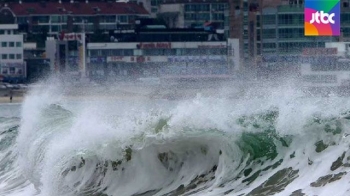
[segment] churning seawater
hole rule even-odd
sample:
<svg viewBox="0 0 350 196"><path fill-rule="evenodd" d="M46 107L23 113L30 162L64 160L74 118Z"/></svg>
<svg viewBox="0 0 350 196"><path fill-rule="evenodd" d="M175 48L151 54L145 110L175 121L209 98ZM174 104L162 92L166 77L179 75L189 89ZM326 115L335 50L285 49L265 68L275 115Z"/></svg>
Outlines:
<svg viewBox="0 0 350 196"><path fill-rule="evenodd" d="M198 96L192 99L172 101L165 100L124 98L120 99L67 99L60 96L60 91L52 87L45 90L34 90L29 93L22 104L0 104L0 195L12 196L17 195L29 196L84 195L88 196L107 195L119 196L178 195L232 195L236 196L293 195L345 196L350 194L350 153L349 149L350 135L350 99L343 97L305 97L292 90L281 89L263 97L245 97L230 99L223 97L204 97Z"/></svg>

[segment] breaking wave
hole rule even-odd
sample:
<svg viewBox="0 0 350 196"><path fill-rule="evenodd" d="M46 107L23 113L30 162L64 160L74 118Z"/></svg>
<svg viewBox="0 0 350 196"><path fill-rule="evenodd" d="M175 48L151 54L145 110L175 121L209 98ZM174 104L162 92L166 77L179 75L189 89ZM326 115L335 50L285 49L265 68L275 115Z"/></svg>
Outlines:
<svg viewBox="0 0 350 196"><path fill-rule="evenodd" d="M193 99L178 101L154 100L144 100L136 103L132 100L119 100L104 102L96 100L90 101L83 100L79 102L66 101L52 92L32 91L21 105L21 118L11 117L0 118L0 195L86 195L90 196L105 195L131 196L164 195L250 195L326 195L350 195L349 187L350 153L349 149L350 103L346 98L331 97L323 98L308 98L281 93L275 94L267 98L233 99L197 97Z"/></svg>

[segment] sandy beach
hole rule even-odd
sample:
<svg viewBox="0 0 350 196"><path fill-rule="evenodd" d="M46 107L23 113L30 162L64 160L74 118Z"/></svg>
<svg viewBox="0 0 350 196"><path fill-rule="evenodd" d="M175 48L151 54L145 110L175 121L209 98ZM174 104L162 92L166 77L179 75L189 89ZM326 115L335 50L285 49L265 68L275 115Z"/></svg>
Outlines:
<svg viewBox="0 0 350 196"><path fill-rule="evenodd" d="M84 87L73 87L65 88L62 92L64 99L74 101L85 100L83 101L104 100L108 101L112 100L133 99L166 99L175 97L174 92L155 87L150 87L130 85L124 86L112 86L108 87L104 86ZM10 89L0 89L0 103L20 103L24 100L27 93L28 89L24 89L12 90L12 101L10 98ZM187 93L182 92L182 96Z"/></svg>
<svg viewBox="0 0 350 196"><path fill-rule="evenodd" d="M17 97L13 97L12 102L11 101L9 97L0 97L0 103L21 103L23 101L24 97L23 96L19 96Z"/></svg>
<svg viewBox="0 0 350 196"><path fill-rule="evenodd" d="M26 90L24 89L0 89L0 103L19 103L23 101ZM11 92L12 90L12 101L10 98Z"/></svg>
<svg viewBox="0 0 350 196"><path fill-rule="evenodd" d="M117 86L113 87L91 87L69 88L62 92L64 99L75 101L84 100L105 100L109 101L112 100L135 99L167 99L169 100L195 98L199 92L202 96L209 96L207 95L212 94L215 89L200 89L186 88L182 89L176 88L172 88L136 86ZM0 103L21 103L24 99L26 95L26 90L21 90L13 91L12 102L10 99L10 90L6 90L2 89L0 92Z"/></svg>
<svg viewBox="0 0 350 196"><path fill-rule="evenodd" d="M134 99L148 98L150 97L146 94L142 94L129 92L119 91L111 93L105 94L107 93L93 93L90 88L89 92L87 88L85 93L80 90L74 89L77 91L71 90L70 90L64 95L64 99L75 101L84 100L103 100L130 99ZM1 90L0 93L0 104L3 103L22 103L25 98L26 94L26 90L14 91L13 90L12 97L12 101L10 98L10 90Z"/></svg>
<svg viewBox="0 0 350 196"><path fill-rule="evenodd" d="M144 83L125 83L118 83L110 85L95 85L69 86L63 87L61 92L65 99L74 101L85 100L104 100L137 99L158 99L177 100L194 98L199 95L205 97L220 96L218 97L224 96L227 98L234 97L241 93L234 89L232 83L226 84L226 85L218 83L208 82L207 83L203 82L177 83L173 84L167 83L162 84L148 85ZM12 89L12 103L19 103L23 101L27 92L28 92L30 88L23 89ZM11 103L10 96L10 89L0 89L0 103ZM36 86L37 88L41 88L45 90L46 86ZM236 85L240 86L237 82Z"/></svg>

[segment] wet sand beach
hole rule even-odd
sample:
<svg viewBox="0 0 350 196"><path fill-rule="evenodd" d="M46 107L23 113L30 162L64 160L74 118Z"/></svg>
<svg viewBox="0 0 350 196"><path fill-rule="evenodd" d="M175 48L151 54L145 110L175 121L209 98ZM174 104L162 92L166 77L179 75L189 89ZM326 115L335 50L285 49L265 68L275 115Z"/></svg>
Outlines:
<svg viewBox="0 0 350 196"><path fill-rule="evenodd" d="M235 89L233 83L225 84L215 83L211 82L195 83L191 82L187 83L175 83L171 84L169 83L148 85L144 83L130 83L122 82L109 85L94 85L68 86L60 88L60 93L62 94L64 99L75 101L84 100L108 100L106 101L125 99L158 99L177 100L193 98L198 96L209 97L217 97L234 98L240 95L244 94L243 87ZM43 85L41 86L34 86L24 89L12 89L12 103L18 103L23 101L27 92L33 87L45 90L48 86ZM0 103L11 103L10 96L10 89L0 89ZM236 86L243 86L238 83L235 83Z"/></svg>
<svg viewBox="0 0 350 196"><path fill-rule="evenodd" d="M143 86L136 86L128 85L126 86L102 87L76 87L65 89L63 93L63 98L69 100L75 101L84 100L104 100L108 101L112 100L133 99L166 99L170 100L192 98L196 97L198 92L202 92L202 95L206 95L210 93L213 89L187 89L171 88ZM27 90L23 89L17 90L13 90L12 97L12 101L10 98L10 89L0 89L0 103L21 103L25 98Z"/></svg>
<svg viewBox="0 0 350 196"><path fill-rule="evenodd" d="M0 89L0 103L19 103L23 101L26 90L24 89ZM11 97L11 93L12 95L12 100Z"/></svg>

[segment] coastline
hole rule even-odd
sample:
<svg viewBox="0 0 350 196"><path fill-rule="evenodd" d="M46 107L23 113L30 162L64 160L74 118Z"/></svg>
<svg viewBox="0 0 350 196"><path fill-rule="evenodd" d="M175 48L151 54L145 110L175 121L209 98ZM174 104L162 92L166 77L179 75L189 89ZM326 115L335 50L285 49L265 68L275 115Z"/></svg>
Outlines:
<svg viewBox="0 0 350 196"><path fill-rule="evenodd" d="M137 99L148 98L148 96L146 95L137 94L125 92L117 92L109 95L105 94L91 94L79 93L79 91L75 91L77 92L69 92L64 95L63 94L63 98L68 100L71 101L92 100L107 100L128 99ZM1 89L0 92L0 104L23 103L22 102L24 101L26 94L27 90L15 91L13 91L12 100L10 98L10 90L6 89Z"/></svg>
<svg viewBox="0 0 350 196"><path fill-rule="evenodd" d="M0 104L4 103L8 104L6 103L22 103L24 99L24 96L19 96L21 97L13 97L12 102L11 101L9 97L0 97Z"/></svg>
<svg viewBox="0 0 350 196"><path fill-rule="evenodd" d="M212 96L217 94L218 89L212 86L206 85L202 85L198 86L194 85L186 86L188 85L171 85L167 84L163 85L149 85L129 83L121 83L111 86L71 86L67 88L63 88L63 98L70 101L83 101L104 100L108 101L115 100L136 100L159 99L175 100L193 98L200 94L204 96ZM27 92L30 91L30 88L22 88L22 89L0 89L0 104L2 103L11 104L9 103L21 103L25 98ZM12 90L12 102L11 102L10 98L10 94L11 90ZM41 86L43 87L38 88L45 88L45 86Z"/></svg>
<svg viewBox="0 0 350 196"><path fill-rule="evenodd" d="M0 89L0 103L20 103L24 100L24 96L26 92L26 90L24 89ZM10 98L11 90L12 92L12 101Z"/></svg>
<svg viewBox="0 0 350 196"><path fill-rule="evenodd" d="M206 82L187 82L161 83L155 84L131 82L121 82L108 85L97 85L89 84L64 86L60 90L64 100L76 102L77 101L94 101L98 100L102 101L125 100L182 100L191 99L199 96L204 97L216 97L221 98L236 99L241 97L245 98L250 97L259 97L261 98L268 97L271 92L276 92L273 90L281 90L281 86L274 82L248 81L249 82L236 81L218 82L208 81ZM36 85L25 88L14 89L4 88L0 89L0 104L21 103L23 102L27 93L33 88L37 88L45 90L48 86L44 85ZM326 96L316 92L315 94L310 92L310 96ZM10 91L12 91L13 98L11 103L10 96Z"/></svg>

